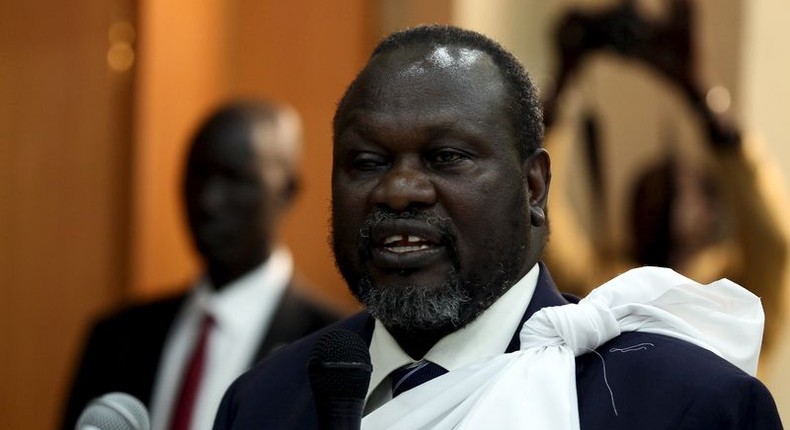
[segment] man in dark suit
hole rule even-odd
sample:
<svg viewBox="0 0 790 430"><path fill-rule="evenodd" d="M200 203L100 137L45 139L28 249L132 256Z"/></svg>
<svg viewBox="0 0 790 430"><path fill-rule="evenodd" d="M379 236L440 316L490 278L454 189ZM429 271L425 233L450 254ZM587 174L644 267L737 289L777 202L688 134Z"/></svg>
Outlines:
<svg viewBox="0 0 790 430"><path fill-rule="evenodd" d="M551 174L548 154L542 147L541 112L535 88L516 59L495 42L479 34L452 27L428 26L399 32L382 41L339 103L334 120L333 201L333 247L338 268L366 310L334 325L358 334L369 347L373 371L365 398L363 422L416 393L482 363L513 357L522 351L522 324L549 309L576 309L559 293L540 257L549 235L545 209ZM556 410L572 429L708 429L781 428L773 400L761 382L707 349L670 336L636 331L601 338L590 353L579 353L566 370L574 375L549 374L553 381L539 386L532 399ZM282 349L237 380L226 393L215 422L215 429L317 429L318 418L305 363L322 331ZM575 392L573 409L562 409L550 400L555 381L566 380ZM497 416L519 415L517 408L536 407L525 403L512 408L493 408ZM517 428L563 428L558 419ZM517 392L535 376L510 384ZM417 377L431 382L413 389ZM759 316L757 333L749 344L759 345Z"/></svg>
<svg viewBox="0 0 790 430"><path fill-rule="evenodd" d="M153 429L209 429L224 389L251 365L275 350L336 320L336 315L307 297L295 278L291 256L286 248L277 244L277 228L297 189L297 168L300 156L301 124L297 113L289 107L262 102L245 101L228 104L212 114L195 133L188 155L184 185L185 206L193 241L205 265L205 276L187 291L171 298L129 307L99 320L90 334L71 389L63 429L72 429L79 413L90 399L111 391L126 392L138 398L150 409Z"/></svg>

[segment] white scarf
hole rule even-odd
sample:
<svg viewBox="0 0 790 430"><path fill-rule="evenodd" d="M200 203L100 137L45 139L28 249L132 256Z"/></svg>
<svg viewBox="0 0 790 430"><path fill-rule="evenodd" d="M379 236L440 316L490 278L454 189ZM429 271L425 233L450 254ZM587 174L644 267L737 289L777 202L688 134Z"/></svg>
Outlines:
<svg viewBox="0 0 790 430"><path fill-rule="evenodd" d="M724 279L703 286L669 269L652 267L631 270L598 287L579 303L545 308L537 312L524 324L520 334L521 350L450 372L404 393L363 418L362 429L478 429L482 428L515 429L575 430L580 428L577 401L574 357L591 351L623 332L634 331L662 334L687 341L714 352L751 375L755 375L762 336L764 317L759 298L731 281ZM615 408L615 392L612 398Z"/></svg>

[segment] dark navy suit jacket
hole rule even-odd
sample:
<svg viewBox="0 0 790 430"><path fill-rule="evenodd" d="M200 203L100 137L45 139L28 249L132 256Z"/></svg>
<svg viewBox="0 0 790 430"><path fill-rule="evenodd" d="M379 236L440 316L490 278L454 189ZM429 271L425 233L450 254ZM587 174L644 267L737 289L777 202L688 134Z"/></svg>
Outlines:
<svg viewBox="0 0 790 430"><path fill-rule="evenodd" d="M167 335L188 294L182 293L172 297L125 308L99 320L93 327L87 340L72 383L66 403L61 428L65 430L72 430L80 413L90 400L106 393L119 391L133 395L149 407L154 383ZM338 320L335 314L301 296L292 282L286 290L269 327L257 349L255 363L281 346L294 341Z"/></svg>
<svg viewBox="0 0 790 430"><path fill-rule="evenodd" d="M675 429L782 429L773 399L763 384L709 351L683 341L665 336L632 332L623 334L598 348L596 352L576 357L578 404L582 429L622 430ZM215 421L215 430L300 429L317 429L317 421L306 365L313 344L325 330L313 334L277 352L237 380L226 393ZM545 267L541 266L540 277L533 297L523 317L523 322L540 308L567 304L568 300L558 292ZM372 337L374 319L367 313L361 312L332 326L347 329L357 333L369 344ZM518 333L514 333L507 352L515 351L519 346Z"/></svg>

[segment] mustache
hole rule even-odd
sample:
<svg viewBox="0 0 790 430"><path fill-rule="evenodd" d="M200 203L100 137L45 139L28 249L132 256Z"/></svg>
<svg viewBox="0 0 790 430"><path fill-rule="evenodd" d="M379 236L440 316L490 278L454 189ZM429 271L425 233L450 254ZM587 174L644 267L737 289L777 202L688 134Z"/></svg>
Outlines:
<svg viewBox="0 0 790 430"><path fill-rule="evenodd" d="M412 208L405 211L395 211L384 208L382 208L368 215L364 220L359 231L359 251L360 257L365 258L369 257L372 249L371 238L371 232L375 229L382 223L386 221L399 220L412 220L423 221L432 228L436 229L440 234L441 242L449 251L454 264L458 264L458 254L456 244L456 236L453 230L450 218L441 216L432 209L426 209Z"/></svg>

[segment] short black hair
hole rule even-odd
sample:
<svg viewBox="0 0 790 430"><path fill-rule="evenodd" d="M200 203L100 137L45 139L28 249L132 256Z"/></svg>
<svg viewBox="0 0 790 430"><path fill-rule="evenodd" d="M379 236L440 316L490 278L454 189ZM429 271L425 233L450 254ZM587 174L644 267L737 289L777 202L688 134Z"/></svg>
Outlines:
<svg viewBox="0 0 790 430"><path fill-rule="evenodd" d="M458 46L482 51L489 55L501 74L511 96L509 109L517 139L518 147L521 157L525 159L542 146L544 130L542 116L542 110L537 89L524 67L514 56L497 42L479 33L450 25L424 25L396 32L381 40L371 55L369 61L378 55L409 46L424 45L429 47L446 46ZM357 75L340 100L336 110L333 124L335 133L337 133L338 113L343 109L345 101L361 76Z"/></svg>
<svg viewBox="0 0 790 430"><path fill-rule="evenodd" d="M192 136L187 150L182 180L182 187L186 191L191 176L189 172L209 159L219 163L214 150L221 147L223 152L236 160L252 160L255 152L253 132L257 124L275 124L281 109L274 103L266 100L248 99L229 100L212 111L202 120Z"/></svg>
<svg viewBox="0 0 790 430"><path fill-rule="evenodd" d="M280 110L276 104L265 100L243 99L230 101L218 107L213 111L202 121L192 137L191 143L193 147L207 144L234 141L243 141L250 145L252 141L252 131L257 123L276 123Z"/></svg>

